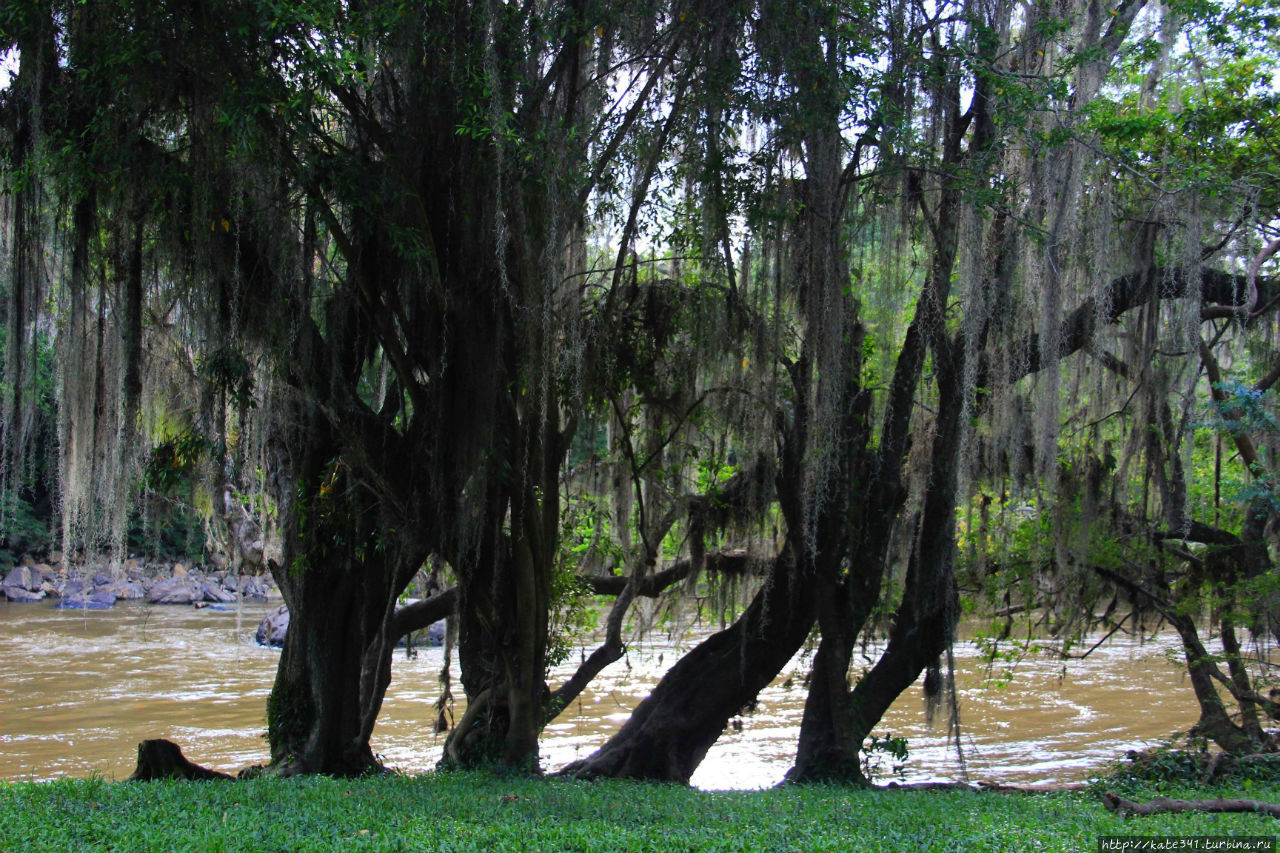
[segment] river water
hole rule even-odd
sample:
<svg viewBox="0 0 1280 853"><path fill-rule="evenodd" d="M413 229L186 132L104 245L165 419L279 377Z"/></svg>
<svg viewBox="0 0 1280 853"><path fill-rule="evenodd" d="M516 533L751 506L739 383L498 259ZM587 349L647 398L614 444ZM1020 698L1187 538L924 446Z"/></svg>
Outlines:
<svg viewBox="0 0 1280 853"><path fill-rule="evenodd" d="M107 611L59 611L44 603L20 605L0 601L0 778L37 779L96 774L120 780L133 771L138 741L159 736L176 741L193 761L229 772L266 761L265 705L280 652L257 646L252 637L260 618L275 604L246 604L229 612L122 602ZM948 743L944 713L935 729L927 727L919 684L899 699L876 734L907 738L911 755L899 774L884 761L878 779L910 782L964 779L1036 785L1079 781L1101 772L1123 752L1186 730L1198 716L1173 637L1152 639L1117 638L1078 661L1037 654L989 668L973 642L959 642L955 649L963 763ZM803 706L809 659L804 651L761 696L757 709L725 732L692 779L706 789L754 788L776 784L790 765ZM543 734L543 766L550 771L592 751L617 729L679 653L697 641L697 628L679 638L655 632L610 669ZM413 660L397 652L392 681L372 746L389 766L413 773L430 769L440 757L444 736L432 733L443 651L424 647ZM573 667L566 664L551 681L557 685Z"/></svg>

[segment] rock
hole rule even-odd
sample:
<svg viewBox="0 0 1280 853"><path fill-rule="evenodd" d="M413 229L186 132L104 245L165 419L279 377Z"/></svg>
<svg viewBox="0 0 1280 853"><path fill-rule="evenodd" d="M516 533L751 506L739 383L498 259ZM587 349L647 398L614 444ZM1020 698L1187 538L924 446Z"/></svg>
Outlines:
<svg viewBox="0 0 1280 853"><path fill-rule="evenodd" d="M6 588L17 588L27 591L33 591L39 588L41 582L38 578L38 573L33 571L32 567L26 566L19 566L12 569L4 578L2 584Z"/></svg>
<svg viewBox="0 0 1280 853"><path fill-rule="evenodd" d="M238 581L238 588L245 599L257 601L266 601L268 597L268 590L263 578L258 576L241 575Z"/></svg>
<svg viewBox="0 0 1280 853"><path fill-rule="evenodd" d="M230 603L236 601L236 596L212 581L205 581L200 586L201 597L203 601L215 603Z"/></svg>
<svg viewBox="0 0 1280 853"><path fill-rule="evenodd" d="M99 588L89 593L80 592L69 595L65 594L57 606L58 609L73 609L96 610L107 609L114 605L117 597L108 590Z"/></svg>
<svg viewBox="0 0 1280 853"><path fill-rule="evenodd" d="M191 586L183 576L176 576L161 581L152 586L146 595L146 599L149 603L158 604L191 604L203 595Z"/></svg>
<svg viewBox="0 0 1280 853"><path fill-rule="evenodd" d="M80 578L72 578L64 581L59 588L59 593L62 597L79 595L86 592L86 585Z"/></svg>
<svg viewBox="0 0 1280 853"><path fill-rule="evenodd" d="M37 582L48 581L52 582L58 577L58 573L50 564L40 563L32 567L32 571L38 575Z"/></svg>
<svg viewBox="0 0 1280 853"><path fill-rule="evenodd" d="M283 604L263 618L254 637L260 645L278 647L283 645L289 622L289 612L287 606Z"/></svg>
<svg viewBox="0 0 1280 853"><path fill-rule="evenodd" d="M185 578L188 574L188 570L182 563L175 563L172 567L171 576L174 578Z"/></svg>
<svg viewBox="0 0 1280 853"><path fill-rule="evenodd" d="M30 603L42 600L47 594L43 591L31 591L19 586L4 585L3 588L3 596L10 601L18 603Z"/></svg>
<svg viewBox="0 0 1280 853"><path fill-rule="evenodd" d="M118 582L111 585L106 588L109 592L115 595L117 599L124 600L138 600L146 597L147 592L144 586L139 582L130 580Z"/></svg>
<svg viewBox="0 0 1280 853"><path fill-rule="evenodd" d="M115 580L109 572L105 571L99 571L93 575L92 581L95 586L106 586L112 584Z"/></svg>
<svg viewBox="0 0 1280 853"><path fill-rule="evenodd" d="M62 563L64 560L63 552L59 550L53 550L47 556L47 563L54 564Z"/></svg>

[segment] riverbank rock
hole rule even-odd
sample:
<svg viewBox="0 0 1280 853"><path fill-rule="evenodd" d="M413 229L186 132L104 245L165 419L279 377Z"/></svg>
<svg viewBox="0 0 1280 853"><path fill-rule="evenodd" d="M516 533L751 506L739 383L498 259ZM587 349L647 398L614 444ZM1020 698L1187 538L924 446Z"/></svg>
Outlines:
<svg viewBox="0 0 1280 853"><path fill-rule="evenodd" d="M184 574L159 581L148 590L146 599L149 603L158 604L183 604L190 605L203 597L203 592L196 589L194 585L190 583Z"/></svg>
<svg viewBox="0 0 1280 853"><path fill-rule="evenodd" d="M13 568L4 578L2 583L3 595L7 600L20 603L30 603L41 600L45 597L46 593L40 589L43 579L38 570L26 565Z"/></svg>
<svg viewBox="0 0 1280 853"><path fill-rule="evenodd" d="M268 589L263 577L252 575L228 575L222 581L222 586L233 593L239 591L246 600L263 601L268 600Z"/></svg>
<svg viewBox="0 0 1280 853"><path fill-rule="evenodd" d="M425 636L420 633L416 638L416 641L432 647L443 646L445 641L447 626L446 620L443 619L431 624L426 630Z"/></svg>
<svg viewBox="0 0 1280 853"><path fill-rule="evenodd" d="M46 564L35 564L15 568L8 573L1 583L5 586L20 586L30 591L38 591L44 583L56 581L58 577L56 572Z"/></svg>
<svg viewBox="0 0 1280 853"><path fill-rule="evenodd" d="M10 588L19 589L30 592L38 591L42 578L29 566L19 566L12 569L4 578L2 584L6 591Z"/></svg>
<svg viewBox="0 0 1280 853"><path fill-rule="evenodd" d="M247 600L267 602L275 590L268 575L232 575L214 571L207 574L198 567L189 567L183 564L147 563L132 557L123 562L118 569L103 565L78 567L61 564L57 567L29 561L6 572L0 571L0 596L11 601L32 602L46 598L67 599L66 608L104 609L116 600L144 600L154 604L235 604L238 596Z"/></svg>
<svg viewBox="0 0 1280 853"><path fill-rule="evenodd" d="M202 601L213 603L231 603L236 601L236 595L225 589L215 581L207 580L200 584L199 589Z"/></svg>
<svg viewBox="0 0 1280 853"><path fill-rule="evenodd" d="M20 589L32 589L32 575L31 566L14 566L4 578L4 583L5 587L16 587Z"/></svg>
<svg viewBox="0 0 1280 853"><path fill-rule="evenodd" d="M128 580L113 583L104 588L121 600L138 600L146 597L147 591L143 584L135 580Z"/></svg>
<svg viewBox="0 0 1280 853"><path fill-rule="evenodd" d="M70 594L65 593L57 605L57 609L103 610L112 607L116 601L116 596L106 589L97 588L91 591L77 591Z"/></svg>
<svg viewBox="0 0 1280 853"><path fill-rule="evenodd" d="M46 594L43 590L31 591L19 586L13 585L3 585L3 594L6 599L12 602L19 603L33 603L44 599Z"/></svg>
<svg viewBox="0 0 1280 853"><path fill-rule="evenodd" d="M72 596L86 594L90 591L88 586L82 579L77 576L66 578L60 578L55 581L57 593L60 597Z"/></svg>
<svg viewBox="0 0 1280 853"><path fill-rule="evenodd" d="M282 648L289 623L289 613L287 605L281 604L280 606L263 618L258 627L255 638L260 645Z"/></svg>

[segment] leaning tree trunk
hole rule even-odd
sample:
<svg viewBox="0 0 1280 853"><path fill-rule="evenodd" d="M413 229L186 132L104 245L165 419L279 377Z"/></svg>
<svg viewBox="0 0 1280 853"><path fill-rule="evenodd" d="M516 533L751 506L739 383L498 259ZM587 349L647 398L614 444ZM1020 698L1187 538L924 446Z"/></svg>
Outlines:
<svg viewBox="0 0 1280 853"><path fill-rule="evenodd" d="M761 689L768 685L804 642L813 623L815 602L812 583L799 576L794 549L788 544L775 560L766 582L734 625L707 638L672 667L651 693L635 710L626 724L598 752L563 769L564 774L583 778L610 777L687 782L730 718L753 701Z"/></svg>

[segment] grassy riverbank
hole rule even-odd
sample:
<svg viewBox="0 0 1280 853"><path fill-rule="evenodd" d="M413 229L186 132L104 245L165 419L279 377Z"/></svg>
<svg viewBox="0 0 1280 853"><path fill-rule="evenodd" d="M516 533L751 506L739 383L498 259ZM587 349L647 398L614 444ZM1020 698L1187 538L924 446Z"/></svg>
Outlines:
<svg viewBox="0 0 1280 853"><path fill-rule="evenodd" d="M484 774L446 774L347 781L326 778L198 783L110 783L99 780L67 780L48 783L0 783L0 850L323 850L338 849L436 851L845 851L1096 850L1099 835L1273 835L1277 821L1255 814L1177 814L1122 820L1104 809L1096 791L1029 795L960 792L862 791L833 787L718 793L658 785L508 779ZM1205 790L1129 787L1121 792L1142 800L1158 793L1174 796L1244 796L1277 802L1280 786Z"/></svg>

